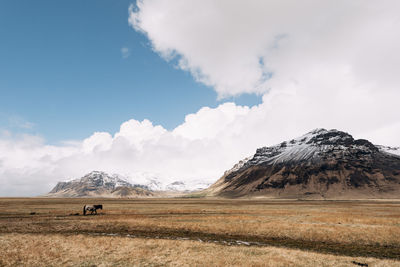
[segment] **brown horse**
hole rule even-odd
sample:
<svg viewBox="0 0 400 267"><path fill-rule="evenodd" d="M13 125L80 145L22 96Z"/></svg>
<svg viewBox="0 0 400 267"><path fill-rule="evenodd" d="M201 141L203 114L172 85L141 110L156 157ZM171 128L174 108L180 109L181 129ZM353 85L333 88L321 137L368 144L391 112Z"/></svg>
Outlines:
<svg viewBox="0 0 400 267"><path fill-rule="evenodd" d="M85 214L90 211L92 215L93 214L97 214L97 209L101 209L101 210L103 209L103 205L84 205L83 210L83 215L87 215Z"/></svg>

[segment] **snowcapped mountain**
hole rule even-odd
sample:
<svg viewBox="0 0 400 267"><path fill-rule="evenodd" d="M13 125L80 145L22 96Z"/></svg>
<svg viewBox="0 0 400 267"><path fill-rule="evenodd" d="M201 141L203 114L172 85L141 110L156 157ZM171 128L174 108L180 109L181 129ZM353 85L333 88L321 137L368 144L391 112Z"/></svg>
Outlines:
<svg viewBox="0 0 400 267"><path fill-rule="evenodd" d="M350 154L356 151L369 153L378 149L368 141L362 139L358 140L354 140L352 136L344 132L333 130L328 131L324 129L316 129L296 139L291 140L288 142L283 142L277 146L258 148L253 158L246 162L246 165L257 165L265 163L275 164L282 163L292 163L304 161L308 161L315 162L320 161L324 153L341 154Z"/></svg>
<svg viewBox="0 0 400 267"><path fill-rule="evenodd" d="M389 197L398 197L400 192L400 157L396 155L399 149L380 146L376 146L364 139L355 140L350 134L336 130L316 129L298 138L269 147L263 147L258 149L252 158L245 159L237 164L205 192L211 195L232 196L241 196L252 195L282 197L302 197L302 196L355 198L378 197L382 196Z"/></svg>
<svg viewBox="0 0 400 267"><path fill-rule="evenodd" d="M204 182L200 180L190 181L179 181L179 180L170 182L170 179L167 181L164 179L157 178L153 176L153 177L145 179L145 180L146 181L142 182L142 185L150 190L155 191L162 191L185 192L189 192L202 190L210 186L213 183L210 183ZM135 178L131 178L131 180L135 180Z"/></svg>
<svg viewBox="0 0 400 267"><path fill-rule="evenodd" d="M60 197L140 197L150 196L155 195L144 186L131 184L121 176L116 174L110 175L104 172L96 171L92 171L91 173L87 174L81 178L75 179L65 182L60 182L51 190L47 196Z"/></svg>
<svg viewBox="0 0 400 267"><path fill-rule="evenodd" d="M113 189L120 186L125 186L132 187L132 185L121 176L117 174L110 175L104 172L98 171L92 171L92 172L86 175L81 178L75 179L70 182L74 182L85 183L93 184L97 186L101 186L108 187Z"/></svg>
<svg viewBox="0 0 400 267"><path fill-rule="evenodd" d="M199 181L184 182L180 181L176 181L171 183L170 183L165 186L165 191L174 191L189 192L202 190L207 188L213 183L210 183Z"/></svg>
<svg viewBox="0 0 400 267"><path fill-rule="evenodd" d="M90 196L107 197L139 197L158 196L157 191L170 192L182 192L184 193L201 190L206 188L212 183L207 183L200 181L185 182L181 181L165 182L165 179L159 179L154 174L144 173L139 173L131 175L109 174L99 171L93 171L79 179L74 179L64 182L60 182L49 192L47 196L62 197L86 197Z"/></svg>

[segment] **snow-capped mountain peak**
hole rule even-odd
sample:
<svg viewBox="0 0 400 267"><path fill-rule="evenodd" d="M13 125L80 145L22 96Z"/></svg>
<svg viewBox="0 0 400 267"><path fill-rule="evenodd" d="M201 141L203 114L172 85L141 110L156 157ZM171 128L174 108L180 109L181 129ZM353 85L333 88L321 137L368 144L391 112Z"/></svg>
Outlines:
<svg viewBox="0 0 400 267"><path fill-rule="evenodd" d="M254 165L261 164L265 162L272 163L297 162L309 160L314 161L320 161L320 155L326 153L349 153L358 150L365 153L372 153L378 151L378 148L368 141L363 139L355 140L350 134L340 131L334 129L330 130L322 129L316 129L298 138L283 142L277 145L269 147L264 147L257 149L256 153L253 158L246 162L246 165Z"/></svg>
<svg viewBox="0 0 400 267"><path fill-rule="evenodd" d="M104 172L100 171L93 171L80 178L71 180L70 182L73 183L81 183L92 184L96 186L103 186L109 188L114 188L122 186L130 187L134 186L121 176L117 174L110 175Z"/></svg>

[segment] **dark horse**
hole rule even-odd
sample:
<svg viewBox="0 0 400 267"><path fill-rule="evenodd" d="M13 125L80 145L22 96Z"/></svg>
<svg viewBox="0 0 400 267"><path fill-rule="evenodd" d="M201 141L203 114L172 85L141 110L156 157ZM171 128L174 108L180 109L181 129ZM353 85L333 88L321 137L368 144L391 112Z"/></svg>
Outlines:
<svg viewBox="0 0 400 267"><path fill-rule="evenodd" d="M83 208L83 215L86 215L86 212L91 212L91 214L97 214L97 209L101 209L102 211L103 205L85 205Z"/></svg>

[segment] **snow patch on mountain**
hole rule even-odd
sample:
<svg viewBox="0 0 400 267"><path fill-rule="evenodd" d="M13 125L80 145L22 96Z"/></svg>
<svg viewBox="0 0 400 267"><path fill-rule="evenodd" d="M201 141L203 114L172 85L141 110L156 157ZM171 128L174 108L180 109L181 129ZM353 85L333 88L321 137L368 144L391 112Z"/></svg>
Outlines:
<svg viewBox="0 0 400 267"><path fill-rule="evenodd" d="M65 183L91 183L97 186L103 186L113 188L124 186L130 187L134 186L126 180L127 179L122 176L117 174L110 175L104 172L100 171L93 171L81 178L73 179L70 180Z"/></svg>
<svg viewBox="0 0 400 267"><path fill-rule="evenodd" d="M400 156L400 147L394 147L378 145L377 146L379 150L384 152L389 153Z"/></svg>
<svg viewBox="0 0 400 267"><path fill-rule="evenodd" d="M166 182L162 180L160 180L156 178L151 178L153 179L148 179L148 181L143 184L145 186L151 190L154 191L178 191L185 192L196 191L204 189L208 187L213 183L211 182L206 182L197 180L188 182L186 181L180 181Z"/></svg>

